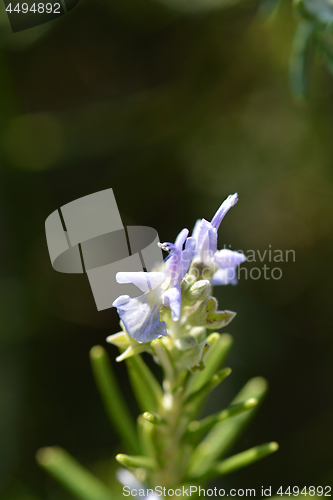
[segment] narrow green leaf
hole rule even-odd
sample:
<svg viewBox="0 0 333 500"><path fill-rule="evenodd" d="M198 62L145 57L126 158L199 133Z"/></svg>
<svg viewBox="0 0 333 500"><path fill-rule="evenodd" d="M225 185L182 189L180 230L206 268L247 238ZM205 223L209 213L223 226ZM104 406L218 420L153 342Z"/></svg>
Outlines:
<svg viewBox="0 0 333 500"><path fill-rule="evenodd" d="M300 22L293 41L290 59L290 83L293 94L298 99L303 100L308 97L309 90L310 70L312 59L314 41L313 32L313 26L310 22L303 20L305 21Z"/></svg>
<svg viewBox="0 0 333 500"><path fill-rule="evenodd" d="M197 439L207 432L217 423L244 412L254 407L258 402L255 398L252 398L247 400L242 403L230 406L222 411L209 416L199 421L193 421L188 424L188 428L187 433L188 437Z"/></svg>
<svg viewBox="0 0 333 500"><path fill-rule="evenodd" d="M138 431L141 453L141 454L152 458L156 460L156 450L154 442L155 433L156 427L146 419L145 419L143 415L138 415Z"/></svg>
<svg viewBox="0 0 333 500"><path fill-rule="evenodd" d="M242 452L224 460L222 462L213 464L204 476L204 480L210 480L220 476L229 474L239 469L247 466L265 457L278 450L279 446L276 442L271 442L250 449L244 452Z"/></svg>
<svg viewBox="0 0 333 500"><path fill-rule="evenodd" d="M152 458L144 456L131 456L123 454L119 454L116 456L116 460L122 465L126 467L141 468L149 469L150 470L154 470L156 467L156 463Z"/></svg>
<svg viewBox="0 0 333 500"><path fill-rule="evenodd" d="M192 476L197 476L206 472L210 467L213 461L220 457L225 455L230 448L252 418L259 405L257 405L246 412L217 423L195 449L192 454L189 466L189 471ZM243 388L232 402L232 404L236 404L248 399L253 398L257 399L259 403L262 401L267 391L268 385L265 379L257 377L250 380Z"/></svg>
<svg viewBox="0 0 333 500"><path fill-rule="evenodd" d="M125 402L120 391L108 356L105 349L101 346L94 346L90 352L90 357L92 369L96 384L98 389L106 411L111 422L121 438L132 453L138 453L139 448L136 434L135 425Z"/></svg>
<svg viewBox="0 0 333 500"><path fill-rule="evenodd" d="M203 398L220 383L231 373L231 368L225 368L218 373L213 376L210 381L205 384L198 390L190 394L185 401L185 404L195 403Z"/></svg>
<svg viewBox="0 0 333 500"><path fill-rule="evenodd" d="M76 461L71 455L61 448L57 447L41 448L36 455L37 463L66 488L79 500L112 500L112 493L106 486L89 471Z"/></svg>
<svg viewBox="0 0 333 500"><path fill-rule="evenodd" d="M325 30L326 33L332 33L333 13L333 7L332 3L328 0L293 0L293 5L297 10L301 17L306 19L314 23L317 29Z"/></svg>
<svg viewBox="0 0 333 500"><path fill-rule="evenodd" d="M198 390L206 383L210 380L225 360L232 346L233 341L231 336L228 334L213 333L206 339L209 343L211 337L213 341L211 345L203 359L206 368L200 372L195 372L190 378L186 390L187 394L190 394Z"/></svg>
<svg viewBox="0 0 333 500"><path fill-rule="evenodd" d="M148 411L154 412L158 411L159 405L163 397L163 392L160 385L151 371L142 359L140 355L136 355L125 360L128 370L130 381L138 402L139 406L143 412L147 410Z"/></svg>

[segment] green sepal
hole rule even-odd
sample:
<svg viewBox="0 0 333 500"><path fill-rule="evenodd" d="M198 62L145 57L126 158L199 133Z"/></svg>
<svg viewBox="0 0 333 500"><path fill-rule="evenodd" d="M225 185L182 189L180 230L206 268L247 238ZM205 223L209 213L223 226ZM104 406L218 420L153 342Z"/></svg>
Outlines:
<svg viewBox="0 0 333 500"><path fill-rule="evenodd" d="M197 390L210 380L223 363L225 360L232 346L233 340L229 334L219 334L218 332L214 332L207 337L206 342L210 344L208 351L204 355L203 361L205 365L205 369L192 375L189 379L186 388L186 393L189 394Z"/></svg>
<svg viewBox="0 0 333 500"><path fill-rule="evenodd" d="M124 330L113 335L107 337L106 341L112 344L117 346L122 352L116 359L117 362L120 362L127 358L143 352L148 352L152 353L150 342L142 343L137 342L136 340L130 337L124 327Z"/></svg>
<svg viewBox="0 0 333 500"><path fill-rule="evenodd" d="M149 348L146 344L147 343L139 344L136 346L131 345L120 355L116 358L116 361L119 362L143 352L151 352L150 346Z"/></svg>
<svg viewBox="0 0 333 500"><path fill-rule="evenodd" d="M225 455L230 448L252 418L259 405L258 405L246 412L229 419L217 423L193 451L190 461L188 470L190 475L197 477L200 473L203 474L209 469L211 464L218 458ZM268 388L266 380L260 377L256 377L247 383L232 402L232 404L236 404L248 399L253 398L257 399L259 404L263 400Z"/></svg>
<svg viewBox="0 0 333 500"><path fill-rule="evenodd" d="M191 335L188 335L177 339L174 342L176 349L173 350L173 354L175 361L176 366L178 370L185 368L188 370L194 370L202 365L202 369L204 368L204 364L202 362L202 358L205 350L209 345L206 340L199 343L195 337Z"/></svg>
<svg viewBox="0 0 333 500"><path fill-rule="evenodd" d="M236 313L229 311L218 311L217 308L218 304L216 299L214 297L210 297L201 303L193 312L189 313L188 318L188 324L195 326L203 326L209 329L219 329L225 326L235 317Z"/></svg>
<svg viewBox="0 0 333 500"><path fill-rule="evenodd" d="M79 500L113 500L112 492L95 476L78 462L66 451L59 447L49 447L38 450L36 457L37 463L52 476L58 481Z"/></svg>
<svg viewBox="0 0 333 500"><path fill-rule="evenodd" d="M106 339L107 342L112 344L116 346L121 349L126 349L131 345L129 336L125 331L121 331L117 333L109 336Z"/></svg>
<svg viewBox="0 0 333 500"><path fill-rule="evenodd" d="M96 384L107 414L115 429L130 451L136 453L138 452L138 445L135 427L132 417L128 409L122 394L119 389L113 369L106 351L102 346L94 346L90 352L90 358L92 369Z"/></svg>

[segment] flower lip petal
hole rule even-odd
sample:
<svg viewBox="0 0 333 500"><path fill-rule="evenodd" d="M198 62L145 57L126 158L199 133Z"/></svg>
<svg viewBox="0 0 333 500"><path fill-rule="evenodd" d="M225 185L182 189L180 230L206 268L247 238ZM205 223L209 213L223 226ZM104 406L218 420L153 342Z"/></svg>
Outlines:
<svg viewBox="0 0 333 500"><path fill-rule="evenodd" d="M133 284L139 288L143 292L147 292L156 288L161 285L165 278L165 274L160 272L144 272L118 272L116 275L116 281L120 284L125 284L129 283Z"/></svg>
<svg viewBox="0 0 333 500"><path fill-rule="evenodd" d="M126 295L120 295L112 304L112 306L117 307L118 307L127 302L130 298L130 296Z"/></svg>
<svg viewBox="0 0 333 500"><path fill-rule="evenodd" d="M163 291L160 287L152 291L135 298L128 298L128 300L123 299L119 303L116 299L118 313L128 334L140 343L144 342L148 342L162 335L165 336L167 333L165 323L160 321L160 309L162 302L162 297Z"/></svg>

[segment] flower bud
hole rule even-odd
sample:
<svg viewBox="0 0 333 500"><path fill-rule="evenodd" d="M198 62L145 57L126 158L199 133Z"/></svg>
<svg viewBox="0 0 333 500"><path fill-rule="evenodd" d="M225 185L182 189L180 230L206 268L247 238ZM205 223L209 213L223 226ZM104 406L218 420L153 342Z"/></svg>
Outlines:
<svg viewBox="0 0 333 500"><path fill-rule="evenodd" d="M211 286L209 280L201 280L195 282L187 291L184 295L184 303L191 306L197 303L197 302L206 300L210 296L211 292Z"/></svg>

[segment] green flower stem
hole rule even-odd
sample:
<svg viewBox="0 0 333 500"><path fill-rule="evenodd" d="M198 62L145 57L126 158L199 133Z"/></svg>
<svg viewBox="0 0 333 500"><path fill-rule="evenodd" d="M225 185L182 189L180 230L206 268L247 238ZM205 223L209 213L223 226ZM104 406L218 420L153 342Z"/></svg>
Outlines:
<svg viewBox="0 0 333 500"><path fill-rule="evenodd" d="M107 354L105 350L102 346L94 346L90 352L90 358L94 377L106 411L112 424L128 448L131 453L139 453L139 447L134 423L123 398L119 390L113 370Z"/></svg>
<svg viewBox="0 0 333 500"><path fill-rule="evenodd" d="M220 476L229 474L239 469L247 466L257 461L278 450L279 446L276 442L272 442L258 446L257 446L246 451L235 455L216 464L212 464L211 468L207 472L203 478L201 474L199 476L205 480L210 480Z"/></svg>
<svg viewBox="0 0 333 500"><path fill-rule="evenodd" d="M148 411L151 412L158 412L159 406L163 396L162 388L148 367L144 362L139 354L138 354L125 360L127 366L132 387L142 412Z"/></svg>
<svg viewBox="0 0 333 500"><path fill-rule="evenodd" d="M90 472L82 466L69 454L61 448L57 447L41 448L37 453L36 458L39 465L71 492L74 496L80 500L113 500L112 492L98 479Z"/></svg>

